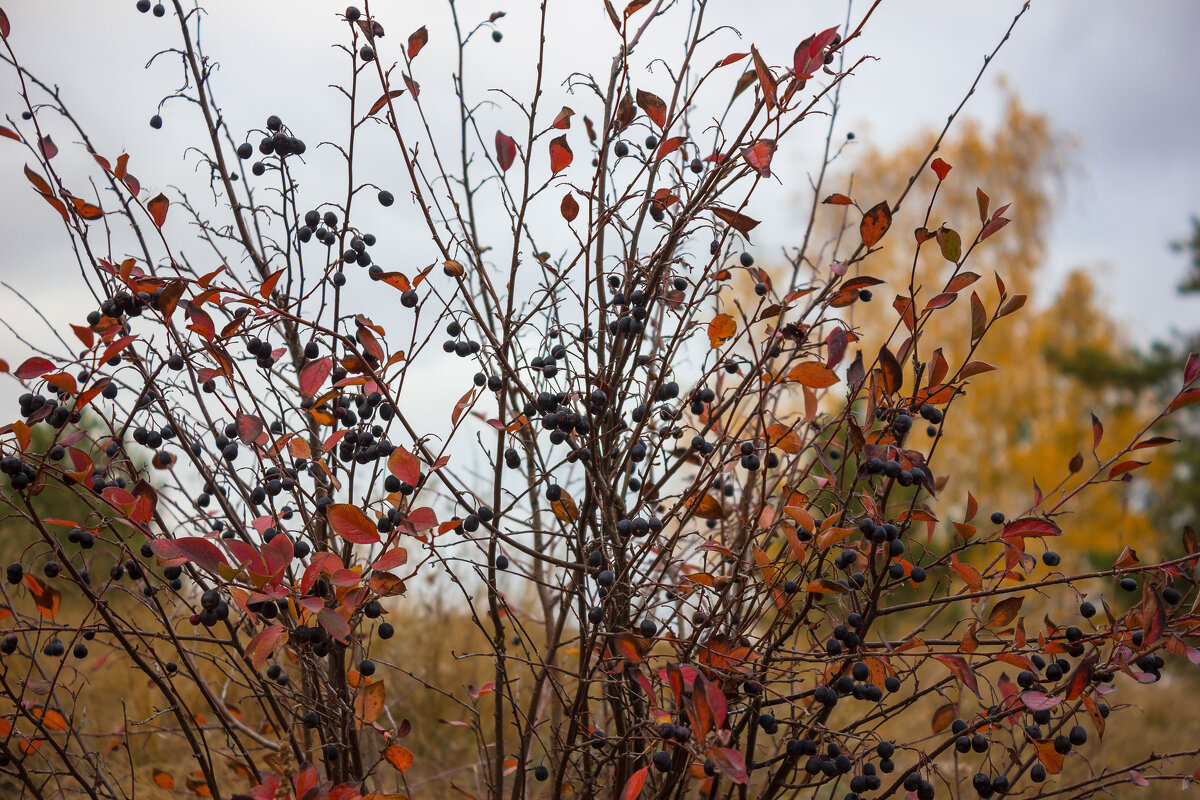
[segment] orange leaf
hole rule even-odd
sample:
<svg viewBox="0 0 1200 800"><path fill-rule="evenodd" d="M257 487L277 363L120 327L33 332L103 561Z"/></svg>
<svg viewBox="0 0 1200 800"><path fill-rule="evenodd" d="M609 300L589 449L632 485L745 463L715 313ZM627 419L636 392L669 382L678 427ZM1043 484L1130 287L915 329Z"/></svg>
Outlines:
<svg viewBox="0 0 1200 800"><path fill-rule="evenodd" d="M556 174L571 164L573 159L573 154L567 142L566 135L564 134L552 140L550 144L550 157L552 174Z"/></svg>
<svg viewBox="0 0 1200 800"><path fill-rule="evenodd" d="M957 711L956 707L952 702L939 707L935 712L931 722L932 732L935 734L939 733L950 725L957 716Z"/></svg>
<svg viewBox="0 0 1200 800"><path fill-rule="evenodd" d="M646 780L649 767L643 767L630 776L621 792L620 800L635 800L640 794Z"/></svg>
<svg viewBox="0 0 1200 800"><path fill-rule="evenodd" d="M326 507L326 514L330 524L335 533L347 541L358 544L373 544L379 542L379 534L375 525L357 505L343 504L332 504Z"/></svg>
<svg viewBox="0 0 1200 800"><path fill-rule="evenodd" d="M788 372L788 379L814 389L826 388L837 383L838 378L835 372L819 362L805 362L798 365Z"/></svg>
<svg viewBox="0 0 1200 800"><path fill-rule="evenodd" d="M892 214L889 206L885 200L873 207L865 213L860 224L860 233L864 246L872 247L879 242L890 227L892 219Z"/></svg>
<svg viewBox="0 0 1200 800"><path fill-rule="evenodd" d="M762 139L742 149L741 154L750 166L762 177L770 177L770 163L776 149L776 141L769 139Z"/></svg>
<svg viewBox="0 0 1200 800"><path fill-rule="evenodd" d="M414 757L411 751L397 744L390 744L385 750L383 754L384 758L393 766L402 773L406 772L414 763Z"/></svg>
<svg viewBox="0 0 1200 800"><path fill-rule="evenodd" d="M165 221L169 206L169 199L161 193L147 202L147 209L157 227L161 228Z"/></svg>
<svg viewBox="0 0 1200 800"><path fill-rule="evenodd" d="M787 426L780 423L773 423L767 426L765 432L772 445L789 454L799 453L803 447L802 439L791 426Z"/></svg>
<svg viewBox="0 0 1200 800"><path fill-rule="evenodd" d="M718 314L708 325L708 334L710 341L711 347L716 348L721 346L736 333L736 322L733 317L727 314Z"/></svg>
<svg viewBox="0 0 1200 800"><path fill-rule="evenodd" d="M42 616L51 619L55 617L60 607L61 601L61 592L43 583L33 575L26 573L24 577L26 585L34 599L36 607Z"/></svg>
<svg viewBox="0 0 1200 800"><path fill-rule="evenodd" d="M1056 751L1052 740L1035 740L1033 744L1039 760L1046 769L1049 774L1058 774L1062 769L1064 761L1064 755Z"/></svg>
<svg viewBox="0 0 1200 800"><path fill-rule="evenodd" d="M376 721L383 708L386 698L386 691L385 686L381 681L376 681L360 691L355 698L354 705L355 712L364 724L369 725Z"/></svg>
<svg viewBox="0 0 1200 800"><path fill-rule="evenodd" d="M454 407L452 413L452 425L456 425L463 413L470 405L474 399L474 389L470 389L461 397Z"/></svg>
<svg viewBox="0 0 1200 800"><path fill-rule="evenodd" d="M153 779L156 784L162 788L169 790L174 789L175 785L175 779L171 774L159 769L153 769Z"/></svg>
<svg viewBox="0 0 1200 800"><path fill-rule="evenodd" d="M404 89L395 89L385 93L373 103L368 112L368 116L373 115L387 105L388 101L396 98L400 96L404 93Z"/></svg>

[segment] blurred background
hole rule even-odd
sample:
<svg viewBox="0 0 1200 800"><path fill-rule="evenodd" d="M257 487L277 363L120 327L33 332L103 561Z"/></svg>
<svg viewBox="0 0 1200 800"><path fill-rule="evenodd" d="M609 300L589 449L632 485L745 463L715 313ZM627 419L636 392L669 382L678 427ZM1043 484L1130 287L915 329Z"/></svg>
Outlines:
<svg viewBox="0 0 1200 800"><path fill-rule="evenodd" d="M941 469L956 475L946 494L959 504L971 486L985 510L1018 511L1068 476L1067 463L1078 452L1093 469L1091 412L1105 425L1099 458L1130 439L1178 388L1184 358L1200 336L1200 93L1194 90L1200 70L1200 4L1186 0L1140 4L1109 0L1057 0L1034 3L999 54L938 153L954 167L930 221L973 231L976 185L990 193L994 207L1011 201L1013 222L974 263L987 283L994 270L1031 302L978 357L1002 367L979 394L969 394L939 456ZM151 196L171 186L202 198L208 183L188 145L203 143L199 110L173 95L183 82L178 58L166 50L178 42L178 21L135 12L134 2L7 0L13 43L26 67L54 86L103 155L131 154L130 168ZM900 190L1022 5L1013 1L884 0L849 54L868 57L843 86L832 130L833 163L828 192L844 191L866 207ZM212 85L233 131L251 131L275 113L310 144L302 188L314 205L346 194L335 151L316 142L343 140L347 114L334 85L347 76L341 6L312 0L213 0L202 19L202 38L217 71ZM60 328L96 307L55 213L36 198L20 173L29 156L13 141L0 140L0 211L6 242L0 262L0 356L15 366L36 346L62 350L38 312ZM1184 441L1157 454L1132 484L1091 493L1072 515L1064 556L1106 567L1126 544L1147 555L1177 552L1181 527L1196 523L1200 501L1200 424L1194 407L1154 433ZM500 85L525 98L536 74L537 4L467 1L456 4L467 29L499 9L508 13L473 39L465 54L466 90L501 127L518 128L518 115L486 89ZM787 63L798 40L815 31L861 17L869 3L838 0L713 0L707 15L725 52L745 51L753 41L770 63ZM782 268L811 212L810 180L820 165L833 108L774 157L775 180L754 199L757 258L780 282L792 273ZM615 40L599 0L550 1L544 108L582 107L592 99L571 93L565 79L572 69L606 74ZM447 3L376 4L393 49L422 24L430 30L417 70L434 133L457 133L450 75L456 68ZM482 666L452 656L473 648L470 623L447 616L436 593L403 600L408 668L436 684L459 674L463 685L485 681ZM377 262L413 273L435 259L408 204L402 169L381 130L364 137L364 180L394 191L398 202L390 211L366 202L380 235ZM431 761L418 767L427 777L470 758L473 747L431 722L454 711L433 698L411 715L432 721L415 734ZM1168 692L1129 697L1141 706L1145 726L1111 732L1109 740L1196 738L1196 721L1174 718ZM429 377L424 407L409 416L437 425L470 380L468 368L450 358ZM875 259L870 271L897 288L907 285L911 252L899 235ZM45 120L60 149L59 170L86 169L88 159L67 126ZM22 109L14 73L0 69L0 111L15 129ZM934 181L928 171L895 225L902 232L917 226ZM637 56L654 73L653 58L676 58L679 42L649 38ZM969 329L966 303L943 315L938 341ZM393 308L363 291L366 313L385 324ZM0 376L0 402L6 408L22 389L12 379ZM1138 796L1174 797L1177 788L1154 784ZM22 542L6 535L0 556L13 557ZM423 633L432 618L443 627L436 643ZM98 673L93 680L119 686L123 676ZM893 321L855 318L866 330ZM1172 674L1188 694L1200 686ZM880 312L894 294L879 288ZM197 265L211 257L195 246Z"/></svg>

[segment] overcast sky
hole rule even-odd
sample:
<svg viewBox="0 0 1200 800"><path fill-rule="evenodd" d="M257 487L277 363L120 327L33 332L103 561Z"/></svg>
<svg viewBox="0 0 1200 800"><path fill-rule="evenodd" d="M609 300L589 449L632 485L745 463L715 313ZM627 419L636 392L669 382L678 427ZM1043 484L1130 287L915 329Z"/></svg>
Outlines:
<svg viewBox="0 0 1200 800"><path fill-rule="evenodd" d="M1047 112L1058 131L1080 142L1053 230L1049 269L1056 275L1083 264L1096 271L1114 314L1141 340L1195 325L1197 302L1180 300L1173 290L1185 270L1182 257L1169 251L1166 243L1187 233L1189 216L1200 211L1200 151L1197 144L1200 4L1190 0L1132 3L1127 0L1036 0L967 112L989 123L999 119L1004 105L1001 77L1033 109ZM147 71L143 66L155 51L174 45L179 32L173 19L138 14L132 0L5 0L13 45L28 67L59 86L103 154L133 153L130 167L150 192L189 180L195 162L182 154L185 143L201 141L196 108L178 101L165 107L163 130L152 131L147 123L159 100L181 84L177 62L164 61ZM309 160L319 164L311 144L324 138L343 138L344 109L330 85L345 78L345 64L332 44L345 36L336 4L311 0L213 0L204 26L207 53L222 64L215 88L235 132L261 126L267 114L278 113L310 143ZM861 131L884 150L945 119L1021 4L1012 0L884 0L864 35L861 51L878 57L847 84L845 128ZM79 275L54 213L35 196L20 174L28 154L0 139L0 212L6 224L0 278L18 287L55 319L79 320L94 306L73 277ZM736 25L743 39L727 34L728 50L745 50L753 41L772 63L787 63L798 39L845 20L845 0L712 0L710 21ZM527 0L459 0L460 14L469 22L505 9L500 44L485 36L468 58L468 91L481 98L489 85L529 90L536 43L536 4ZM551 75L578 64L605 73L615 40L600 0L549 0ZM422 23L430 30L430 44L421 57L426 95L451 70L451 30L445 2L375 2L372 10L386 24L392 49ZM380 151L377 180L401 195L405 190L394 157ZM12 74L0 72L0 108L11 120L21 111ZM0 313L23 326L31 319L9 293L2 293ZM303 178L315 192L341 185L314 168ZM0 329L0 356L19 363L23 350ZM573 102L556 80L547 86L546 108ZM63 134L61 164L84 163L69 153L70 137ZM788 188L795 193L807 185L799 164ZM770 222L779 228L804 210L791 209ZM416 262L426 262L420 241L408 241ZM853 17L868 5L857 0Z"/></svg>

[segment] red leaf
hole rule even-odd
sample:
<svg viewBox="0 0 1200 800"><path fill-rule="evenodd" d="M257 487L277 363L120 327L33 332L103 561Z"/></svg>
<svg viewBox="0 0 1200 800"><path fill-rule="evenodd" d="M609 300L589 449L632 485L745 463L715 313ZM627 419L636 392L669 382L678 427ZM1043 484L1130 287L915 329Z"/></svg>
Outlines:
<svg viewBox="0 0 1200 800"><path fill-rule="evenodd" d="M714 215L739 232L749 240L749 232L755 228L760 222L730 209L729 208L711 207Z"/></svg>
<svg viewBox="0 0 1200 800"><path fill-rule="evenodd" d="M1180 393L1171 403L1168 407L1168 413L1172 413L1180 409L1194 404L1200 401L1200 389L1192 389Z"/></svg>
<svg viewBox="0 0 1200 800"><path fill-rule="evenodd" d="M965 379L980 374L996 370L996 366L980 360L974 360L964 365L960 371L960 378Z"/></svg>
<svg viewBox="0 0 1200 800"><path fill-rule="evenodd" d="M1000 217L993 219L985 226L980 235L980 242L988 238L1008 224L1010 220L1006 218Z"/></svg>
<svg viewBox="0 0 1200 800"><path fill-rule="evenodd" d="M1063 532L1055 523L1040 518L1026 517L1009 522L1005 526L1002 537L1006 539L1016 539L1058 536Z"/></svg>
<svg viewBox="0 0 1200 800"><path fill-rule="evenodd" d="M822 66L824 62L825 49L832 43L837 33L837 27L833 27L802 41L794 53L793 71L798 78L806 80L812 77Z"/></svg>
<svg viewBox="0 0 1200 800"><path fill-rule="evenodd" d="M735 784L744 785L749 783L743 754L738 749L709 747L704 752L714 763L723 776Z"/></svg>
<svg viewBox="0 0 1200 800"><path fill-rule="evenodd" d="M1184 371L1184 386L1186 386L1196 379L1197 375L1200 375L1200 353L1193 352L1189 354Z"/></svg>
<svg viewBox="0 0 1200 800"><path fill-rule="evenodd" d="M931 168L937 176L939 181L944 181L946 177L951 170L952 166L939 157L934 159L933 160L930 165Z"/></svg>
<svg viewBox="0 0 1200 800"><path fill-rule="evenodd" d="M282 625L273 625L253 637L245 647L246 653L255 669L260 669L278 647L287 637L287 628Z"/></svg>
<svg viewBox="0 0 1200 800"><path fill-rule="evenodd" d="M1020 695L1021 700L1024 705L1031 710L1036 711L1048 710L1056 706L1062 702L1064 698L1060 696L1051 696L1042 692L1028 691Z"/></svg>
<svg viewBox="0 0 1200 800"><path fill-rule="evenodd" d="M634 13L649 4L650 0L631 0L624 10L623 15L626 19Z"/></svg>
<svg viewBox="0 0 1200 800"><path fill-rule="evenodd" d="M19 135L14 131L4 126L0 126L0 135L17 141L21 141Z"/></svg>
<svg viewBox="0 0 1200 800"><path fill-rule="evenodd" d="M564 130L570 128L570 120L574 113L569 107L564 106L554 120L550 128Z"/></svg>
<svg viewBox="0 0 1200 800"><path fill-rule="evenodd" d="M158 557L168 559L183 557L213 575L218 575L222 566L229 567L228 562L219 548L211 541L202 537L182 537L177 539L156 539L151 542L151 548Z"/></svg>
<svg viewBox="0 0 1200 800"><path fill-rule="evenodd" d="M0 37L7 39L10 32L10 23L5 12L0 8Z"/></svg>
<svg viewBox="0 0 1200 800"><path fill-rule="evenodd" d="M833 193L822 201L824 204L839 205L850 205L853 203L852 199L845 195L838 193Z"/></svg>
<svg viewBox="0 0 1200 800"><path fill-rule="evenodd" d="M878 243L890 227L892 219L892 213L887 202L883 201L873 207L865 213L860 224L860 235L865 246L872 247Z"/></svg>
<svg viewBox="0 0 1200 800"><path fill-rule="evenodd" d="M315 396L330 374L333 368L331 357L324 357L305 366L301 371L299 377L299 384L302 395Z"/></svg>
<svg viewBox="0 0 1200 800"><path fill-rule="evenodd" d="M286 269L286 266L268 276L262 283L260 287L259 294L265 300L269 298L283 273Z"/></svg>
<svg viewBox="0 0 1200 800"><path fill-rule="evenodd" d="M416 56L428 41L427 27L423 26L411 34L408 40L407 56L410 60Z"/></svg>
<svg viewBox="0 0 1200 800"><path fill-rule="evenodd" d="M512 138L497 130L495 138L495 144L498 161L503 171L507 171L513 163L516 155L516 143Z"/></svg>
<svg viewBox="0 0 1200 800"><path fill-rule="evenodd" d="M755 46L751 45L751 53L756 73L763 95L764 101L768 108L773 109L777 106L776 83L774 78Z"/></svg>
<svg viewBox="0 0 1200 800"><path fill-rule="evenodd" d="M402 446L397 446L388 459L388 466L389 472L401 481L415 487L419 481L420 471L420 463L415 455Z"/></svg>
<svg viewBox="0 0 1200 800"><path fill-rule="evenodd" d="M1110 471L1108 477L1111 480L1120 476L1147 465L1149 462L1142 462L1134 460L1126 460L1114 466Z"/></svg>
<svg viewBox="0 0 1200 800"><path fill-rule="evenodd" d="M239 439L245 444L249 445L255 442L261 436L265 429L265 425L262 419L257 416L244 413L239 411L236 417L236 425Z"/></svg>
<svg viewBox="0 0 1200 800"><path fill-rule="evenodd" d="M368 112L368 116L373 115L386 106L389 100L399 97L404 93L404 89L396 89L387 92L374 102Z"/></svg>
<svg viewBox="0 0 1200 800"><path fill-rule="evenodd" d="M371 564L371 569L377 571L387 571L403 565L407 563L408 557L407 551L403 547L398 547L387 551L383 554Z"/></svg>
<svg viewBox="0 0 1200 800"><path fill-rule="evenodd" d="M49 136L44 136L39 141L39 147L45 158L48 160L52 159L58 153L58 149Z"/></svg>
<svg viewBox="0 0 1200 800"><path fill-rule="evenodd" d="M335 610L330 608L322 608L318 614L318 620L323 628L335 639L343 643L347 642L351 633L348 622Z"/></svg>
<svg viewBox="0 0 1200 800"><path fill-rule="evenodd" d="M161 193L147 202L147 209L157 227L161 228L165 221L169 206L169 199Z"/></svg>
<svg viewBox="0 0 1200 800"><path fill-rule="evenodd" d="M34 172L26 164L24 171L27 178L38 192L48 197L52 197L53 193L49 185L41 176Z"/></svg>
<svg viewBox="0 0 1200 800"><path fill-rule="evenodd" d="M727 56L716 64L717 69L718 68L729 65L740 61L748 56L749 52L743 52L741 53L733 53Z"/></svg>
<svg viewBox="0 0 1200 800"><path fill-rule="evenodd" d="M13 372L18 378L25 379L37 378L49 372L55 370L55 365L50 361L44 358L38 357L31 357L24 362Z"/></svg>
<svg viewBox="0 0 1200 800"><path fill-rule="evenodd" d="M953 303L957 298L957 294L952 292L945 292L937 295L929 300L923 311L928 311L946 307Z"/></svg>
<svg viewBox="0 0 1200 800"><path fill-rule="evenodd" d="M903 384L903 369L899 362L885 345L879 352L879 360L884 382L884 390L889 395L900 391Z"/></svg>
<svg viewBox="0 0 1200 800"><path fill-rule="evenodd" d="M373 544L379 542L380 538L376 526L359 507L355 505L342 503L326 506L326 515L331 527L335 533L345 540L357 544Z"/></svg>
<svg viewBox="0 0 1200 800"><path fill-rule="evenodd" d="M1096 450L1102 439L1104 431L1103 425L1093 412L1091 415L1091 420L1093 435L1093 452Z"/></svg>
<svg viewBox="0 0 1200 800"><path fill-rule="evenodd" d="M647 777L649 767L643 767L631 775L623 788L620 796L620 800L634 800L639 796Z"/></svg>
<svg viewBox="0 0 1200 800"><path fill-rule="evenodd" d="M617 132L623 131L631 124L635 116L635 108L633 99L627 89L618 105L614 122L615 128Z"/></svg>
<svg viewBox="0 0 1200 800"><path fill-rule="evenodd" d="M667 110L665 102L657 96L651 93L640 90L636 91L636 103L659 128L665 130L667 121L666 116Z"/></svg>
<svg viewBox="0 0 1200 800"><path fill-rule="evenodd" d="M409 512L406 516L406 523L413 528L414 532L420 532L432 528L437 527L438 523L435 513L430 507L422 507Z"/></svg>
<svg viewBox="0 0 1200 800"><path fill-rule="evenodd" d="M661 159L673 152L686 142L686 137L680 136L664 139L655 152L655 159Z"/></svg>
<svg viewBox="0 0 1200 800"><path fill-rule="evenodd" d="M770 177L770 163L776 149L776 141L769 139L762 139L742 149L741 153L749 165L762 177Z"/></svg>
<svg viewBox="0 0 1200 800"><path fill-rule="evenodd" d="M976 676L964 659L958 656L952 655L935 655L935 658L940 661L949 668L956 678L973 692L978 694L978 685Z"/></svg>
<svg viewBox="0 0 1200 800"><path fill-rule="evenodd" d="M564 169L572 163L573 158L573 154L567 142L566 135L564 134L552 140L550 144L550 161L552 174L556 174Z"/></svg>

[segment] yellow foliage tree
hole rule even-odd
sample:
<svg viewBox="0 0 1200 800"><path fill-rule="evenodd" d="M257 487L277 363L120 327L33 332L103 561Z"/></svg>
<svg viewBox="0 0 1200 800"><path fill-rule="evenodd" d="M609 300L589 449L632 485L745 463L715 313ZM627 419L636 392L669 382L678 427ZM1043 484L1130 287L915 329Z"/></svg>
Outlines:
<svg viewBox="0 0 1200 800"><path fill-rule="evenodd" d="M1052 299L1045 285L1046 242L1067 142L1055 134L1046 116L1028 111L1014 98L1009 101L1003 121L993 132L969 120L943 141L938 153L954 170L940 186L934 171L926 169L895 218L882 248L862 263L862 272L884 280L870 306L853 306L849 318L862 335L864 352L872 356L899 320L890 303L915 289L918 310L940 290L953 267L932 242L913 265L913 231L922 226L935 231L942 223L960 232L964 244L972 241L981 224L975 186L988 187L992 209L1010 202L1012 223L971 254L965 268L982 276L953 305L931 316L922 338L941 346L952 365L968 353L971 332L970 291L977 291L988 309L996 306L998 290L992 273L999 273L1011 295L1030 293L1031 305L1002 320L973 356L999 368L973 380L991 384L987 392L968 392L952 404L933 464L936 474L951 476L939 505L942 518L961 509L968 486L977 493L982 507L1015 516L1034 505L1035 480L1045 493L1068 492L1099 467L1091 452L1093 436L1089 410L1102 422L1103 436L1097 451L1102 461L1116 446L1126 444L1155 413L1148 403L1124 393L1103 394L1058 370L1054 356L1084 351L1123 358L1131 349L1118 324L1105 313L1086 270L1072 272ZM1164 467L1151 466L1136 473L1133 481L1090 489L1069 506L1072 513L1062 521L1073 552L1083 551L1102 562L1127 544L1153 553L1158 536L1150 524L1140 483L1161 478ZM909 178L909 165L920 162L937 134L930 133L893 152L869 150L855 161L851 193L863 208L898 196ZM1076 453L1082 453L1082 470L1071 476L1067 467ZM859 217L851 210L846 221L856 227ZM826 241L838 240L834 230Z"/></svg>

